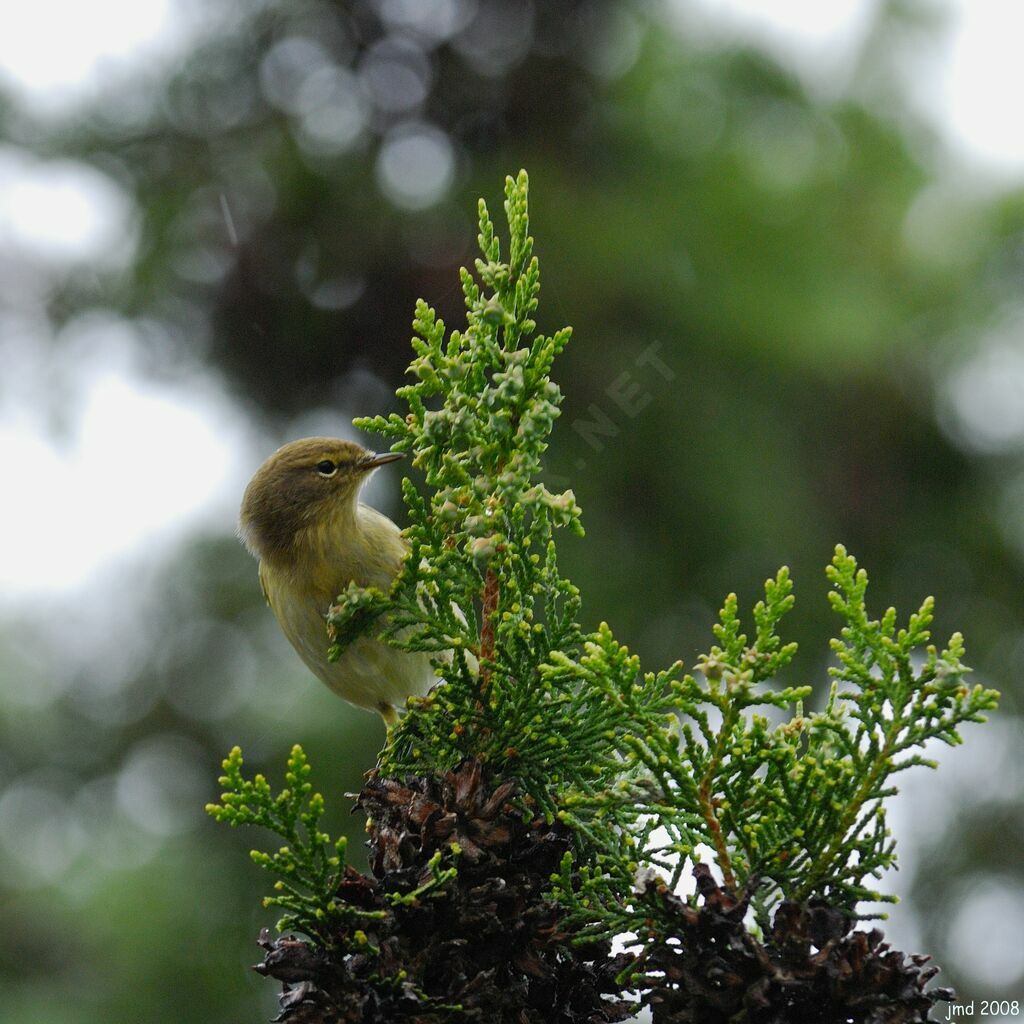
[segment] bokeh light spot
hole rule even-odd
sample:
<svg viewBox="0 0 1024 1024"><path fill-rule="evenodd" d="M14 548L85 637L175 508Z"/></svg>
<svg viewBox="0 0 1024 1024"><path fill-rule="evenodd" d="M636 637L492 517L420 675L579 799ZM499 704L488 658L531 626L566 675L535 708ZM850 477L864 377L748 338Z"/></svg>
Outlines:
<svg viewBox="0 0 1024 1024"><path fill-rule="evenodd" d="M132 202L123 190L110 178L94 168L74 160L39 161L12 147L2 147L0 151L0 247L14 247L37 259L47 259L60 266L88 260L102 266L121 266L128 262L133 253Z"/></svg>
<svg viewBox="0 0 1024 1024"><path fill-rule="evenodd" d="M202 796L208 788L201 749L192 741L180 736L164 735L140 742L129 754L117 778L116 793L118 806L132 822L145 831L160 836L170 836L195 826L201 819Z"/></svg>
<svg viewBox="0 0 1024 1024"><path fill-rule="evenodd" d="M183 373L177 383L152 383L118 353L139 343L132 325L112 315L95 314L70 323L62 333L65 356L62 369L75 378L74 399L63 403L64 439L56 440L45 415L46 407L31 387L10 393L7 407L0 414L0 474L22 497L0 503L0 598L16 599L28 593L56 593L82 584L98 567L137 550L161 534L165 540L189 529L230 487L237 487L234 456L242 445L241 432L230 414L226 398L206 382ZM28 379L33 367L19 368Z"/></svg>
<svg viewBox="0 0 1024 1024"><path fill-rule="evenodd" d="M259 74L261 87L265 97L273 105L287 112L300 115L304 113L302 94L303 86L316 71L334 66L326 50L314 40L302 37L289 37L278 42L267 52L260 63Z"/></svg>
<svg viewBox="0 0 1024 1024"><path fill-rule="evenodd" d="M996 453L1019 449L1024 443L1024 323L1012 324L1008 323L983 342L969 361L952 373L947 384L946 401L951 415L947 415L947 421L955 438L966 447L982 452Z"/></svg>
<svg viewBox="0 0 1024 1024"><path fill-rule="evenodd" d="M30 883L39 884L55 881L67 870L81 849L83 837L74 820L68 813L65 801L53 787L28 779L15 782L0 795L0 850L10 858Z"/></svg>
<svg viewBox="0 0 1024 1024"><path fill-rule="evenodd" d="M447 191L453 181L455 160L451 142L445 134L431 125L415 122L401 126L389 135L382 146L377 165L378 180L385 195L398 206L412 210L424 209L437 203Z"/></svg>
<svg viewBox="0 0 1024 1024"><path fill-rule="evenodd" d="M110 63L135 56L155 43L168 33L173 15L171 0L94 0L87 4L68 3L64 0L37 0L5 9L0 40L0 72L19 90L37 99L79 87L87 80L109 70Z"/></svg>
<svg viewBox="0 0 1024 1024"><path fill-rule="evenodd" d="M1024 977L1024 945L1020 940L1020 923L1024 918L1024 889L1016 879L1002 875L975 879L966 888L950 920L948 936L949 960L961 970L971 975L977 985L987 986L993 994L1009 990Z"/></svg>
<svg viewBox="0 0 1024 1024"><path fill-rule="evenodd" d="M347 69L325 66L316 70L303 82L296 100L296 109L301 114L299 140L307 150L327 155L338 154L349 148L360 138L368 119L367 105L355 77Z"/></svg>
<svg viewBox="0 0 1024 1024"><path fill-rule="evenodd" d="M377 7L383 20L396 28L413 32L420 36L437 41L447 38L466 25L475 13L476 4L469 0L378 0Z"/></svg>
<svg viewBox="0 0 1024 1024"><path fill-rule="evenodd" d="M387 38L370 47L364 58L360 70L361 78L378 109L388 113L404 112L416 107L425 100L431 83L430 65L422 50L405 40Z"/></svg>

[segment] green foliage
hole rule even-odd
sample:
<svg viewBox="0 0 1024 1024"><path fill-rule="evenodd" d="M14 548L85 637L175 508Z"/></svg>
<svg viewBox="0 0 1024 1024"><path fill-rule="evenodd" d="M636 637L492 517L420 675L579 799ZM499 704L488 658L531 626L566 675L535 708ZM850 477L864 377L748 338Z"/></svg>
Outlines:
<svg viewBox="0 0 1024 1024"><path fill-rule="evenodd" d="M540 276L528 228L526 175L505 183L511 254L506 264L485 204L480 202L478 281L462 271L468 328L450 333L424 302L416 310L412 384L399 390L410 413L360 422L386 435L425 472L426 494L405 481L411 555L390 596L384 635L402 647L454 653L443 685L413 706L381 758L384 773L441 771L470 753L487 761L498 776L515 776L544 811L571 823L586 847L577 864L587 879L582 891L563 879L562 898L622 915L639 866L662 870L673 889L700 846L710 850L725 883L736 889L759 882L754 899L763 923L778 898L821 896L842 907L883 897L868 883L895 860L882 806L896 772L925 761L918 750L931 738L957 743L957 726L995 705L994 692L963 687L962 642L956 635L942 654L927 646L931 601L897 631L892 609L876 623L865 610L866 575L840 547L829 570L833 607L846 619L841 640L833 642L841 665L824 711L806 715L802 707L812 688L773 686L797 650L778 636L778 624L795 602L787 569L765 584L765 598L754 607L752 640L742 631L735 594L726 599L711 650L698 663L700 682L677 666L647 674L605 626L584 638L577 623L579 593L558 571L552 530L559 524L579 529L579 511L570 492L554 496L535 480L562 395L548 377L569 330L532 340ZM352 634L370 607L376 615L387 606L380 596L351 587L331 613L332 630Z"/></svg>
<svg viewBox="0 0 1024 1024"><path fill-rule="evenodd" d="M749 893L759 927L768 930L771 910L782 899L820 898L853 914L861 901L892 901L873 884L896 859L883 808L899 771L932 763L920 751L929 740L959 743L958 727L996 706L996 691L964 685L963 642L956 633L942 652L930 644L931 598L900 629L894 609L872 620L866 606L867 575L840 545L828 570L831 605L843 620L831 688L820 712L804 711L813 688L778 684L797 649L780 638L779 625L794 603L789 571L781 568L753 610L753 633L744 632L735 595L726 598L711 648L688 674L681 664L647 673L604 623L588 637L579 626L580 592L559 572L553 534L561 525L583 534L573 493L552 494L537 478L562 395L549 376L570 330L535 336L539 270L528 228L527 177L506 180L505 205L511 241L506 263L485 203L480 202L478 276L462 271L468 326L450 333L424 301L417 304L411 371L418 380L398 390L410 411L358 422L388 437L423 475L423 486L404 480L410 553L389 594L350 585L330 611L328 627L335 652L369 629L399 648L432 652L442 681L428 696L413 700L381 756L379 771L388 776L442 774L470 755L485 763L492 780L513 779L539 812L572 826L577 842L551 883L585 939L635 931L643 942L667 939L674 924L663 898L698 860L710 861L728 888ZM298 751L289 766L289 789L273 799L265 782L241 779L239 754L226 761L226 796L214 812L232 824L261 823L285 836L290 847L258 861L282 876L284 896L277 898L297 927L317 929L332 909L330 882L339 869L342 850L331 856L316 824L322 804L317 796L301 811L307 768Z"/></svg>
<svg viewBox="0 0 1024 1024"><path fill-rule="evenodd" d="M216 819L232 826L257 825L277 834L286 843L272 854L253 849L251 859L276 877L274 885L275 894L264 899L264 906L281 908L285 913L277 924L280 931L293 929L303 932L328 947L336 940L336 926L341 918L376 915L336 904L334 895L344 870L347 839L342 837L335 841L318 827L325 807L322 795L313 791L308 778L311 770L301 746L294 745L289 756L285 778L286 787L275 796L266 778L259 773L251 781L244 778L242 752L236 745L223 763L224 774L219 780L224 789L219 804L208 804L206 810Z"/></svg>
<svg viewBox="0 0 1024 1024"><path fill-rule="evenodd" d="M637 766L650 782L638 799L609 791L600 800L604 820L614 822L615 843L597 863L580 866L567 859L556 887L589 934L610 935L628 930L658 940L665 906L658 893L677 888L686 867L699 859L702 845L730 889L750 891L759 925L768 929L769 911L782 897L798 901L817 896L852 912L860 901L894 901L870 883L895 862L895 843L885 823L884 799L896 792L892 776L914 765L936 766L919 752L930 739L959 744L958 727L997 705L998 693L980 686L966 687L962 637L955 633L943 651L928 643L933 603L930 597L901 629L891 608L878 620L870 619L866 605L867 574L840 545L827 572L832 585L829 602L845 621L840 639L832 641L840 665L830 670L835 680L823 711L807 714L802 707L811 687L767 688L775 675L793 659L795 644L783 645L776 630L780 619L794 604L787 569L765 583L765 599L754 607L755 636L749 644L738 617L736 595L728 596L714 632L719 643L699 660L700 680L688 674L675 689L682 728L655 728L628 741ZM756 709L775 709L786 716L776 723ZM574 810L562 814L575 825Z"/></svg>
<svg viewBox="0 0 1024 1024"><path fill-rule="evenodd" d="M328 635L331 641L327 651L329 660L336 661L351 641L373 626L384 611L388 608L390 603L387 596L375 587L360 587L351 581L339 602L332 610L332 615L328 625Z"/></svg>
<svg viewBox="0 0 1024 1024"><path fill-rule="evenodd" d="M578 622L579 591L559 574L553 532L562 525L583 534L573 492L553 493L538 479L542 457L563 396L549 374L571 331L535 334L540 271L528 225L528 179L523 173L506 181L504 206L511 237L506 261L484 200L480 200L477 275L461 272L467 324L464 331L451 331L422 300L416 307L411 372L418 380L398 391L410 412L356 422L392 439L394 450L410 453L426 479L424 491L404 481L411 552L391 591L380 633L399 647L436 652L447 682L407 714L382 758L381 769L388 774L445 770L470 753L483 758L500 774L515 775L547 814L556 811L553 794L570 785L586 788L611 781L621 769L618 737L635 724L596 687L584 688L564 672L564 659L609 658L608 670L594 671L604 686L631 689L636 667L624 673L610 663L620 656L605 633L584 646ZM366 614L384 610L377 597L351 586L331 611L330 625L337 652L364 627ZM661 675L641 684L653 693L664 689Z"/></svg>

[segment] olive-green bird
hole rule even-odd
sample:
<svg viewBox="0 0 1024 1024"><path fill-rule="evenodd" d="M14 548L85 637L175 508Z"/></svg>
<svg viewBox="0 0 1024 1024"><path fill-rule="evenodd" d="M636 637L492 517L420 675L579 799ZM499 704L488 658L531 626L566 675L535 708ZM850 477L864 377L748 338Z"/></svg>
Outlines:
<svg viewBox="0 0 1024 1024"><path fill-rule="evenodd" d="M387 591L400 570L408 548L397 526L387 517L357 500L363 485L376 468L401 457L400 453L375 454L350 441L317 436L290 442L271 455L256 472L245 492L239 517L239 534L246 547L259 561L259 577L265 597L286 636L308 667L335 693L357 706L378 711L390 728L409 695L422 695L437 681L428 654L400 651L371 636L357 638L335 663L327 660L326 615L331 604L350 582Z"/></svg>

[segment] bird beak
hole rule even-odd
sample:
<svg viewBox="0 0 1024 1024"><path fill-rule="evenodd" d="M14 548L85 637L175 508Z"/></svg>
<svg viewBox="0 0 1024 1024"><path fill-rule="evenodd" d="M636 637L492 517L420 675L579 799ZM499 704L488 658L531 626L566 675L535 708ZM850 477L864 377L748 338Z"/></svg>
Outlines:
<svg viewBox="0 0 1024 1024"><path fill-rule="evenodd" d="M400 452L387 452L383 453L376 453L370 454L360 460L360 467L364 469L372 469L391 462L395 461L404 457L404 453Z"/></svg>

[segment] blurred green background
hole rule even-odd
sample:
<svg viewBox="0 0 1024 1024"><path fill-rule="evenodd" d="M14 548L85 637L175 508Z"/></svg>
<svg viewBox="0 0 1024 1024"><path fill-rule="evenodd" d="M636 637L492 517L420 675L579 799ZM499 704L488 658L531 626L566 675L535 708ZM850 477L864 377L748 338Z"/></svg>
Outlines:
<svg viewBox="0 0 1024 1024"><path fill-rule="evenodd" d="M567 396L549 459L552 479L575 487L588 537L562 540L563 565L582 590L587 625L606 619L651 668L697 657L724 594L734 589L749 608L764 577L788 563L798 588L790 634L802 644L794 675L824 689L831 631L823 568L840 541L869 569L876 609L894 602L904 615L934 593L939 639L960 628L979 679L1004 691L1002 710L931 774L910 773L891 815L903 856L888 933L899 948L933 953L964 999L1024 998L1024 785L1019 676L1024 660L1024 191L1022 177L963 157L921 105L950 11L927 2L864 3L844 45L788 51L731 29L712 4L434 0L157 2L170 44L90 65L85 86L26 89L10 69L70 68L89 28L51 0L35 20L36 64L10 41L0 51L0 421L0 901L9 948L0 965L5 1020L52 1023L258 1021L272 1015L275 987L251 973L265 882L245 854L258 837L217 826L202 813L226 750L241 743L250 765L279 778L291 743L304 744L331 805L331 826L361 834L342 794L357 789L384 736L378 718L342 704L305 672L263 606L252 562L233 537L235 509L248 475L280 442L312 432L352 434L351 416L389 411L408 358L409 320L418 295L461 324L457 267L474 257L476 196L498 207L503 174L527 167L542 275L541 328L576 327L556 376ZM397 516L397 473L379 473L369 499Z"/></svg>

